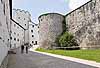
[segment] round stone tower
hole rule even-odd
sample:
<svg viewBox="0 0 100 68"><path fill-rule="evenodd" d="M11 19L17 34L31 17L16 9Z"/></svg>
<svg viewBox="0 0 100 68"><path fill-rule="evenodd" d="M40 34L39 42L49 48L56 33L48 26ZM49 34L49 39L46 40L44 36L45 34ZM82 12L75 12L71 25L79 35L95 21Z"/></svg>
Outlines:
<svg viewBox="0 0 100 68"><path fill-rule="evenodd" d="M40 16L39 15L38 21L39 19L39 39L40 37L39 41L40 47L42 47L46 48L50 47L52 47L50 46L55 44L56 37L58 37L63 31L63 26L64 16L60 14L56 13L46 13L48 14L44 14Z"/></svg>

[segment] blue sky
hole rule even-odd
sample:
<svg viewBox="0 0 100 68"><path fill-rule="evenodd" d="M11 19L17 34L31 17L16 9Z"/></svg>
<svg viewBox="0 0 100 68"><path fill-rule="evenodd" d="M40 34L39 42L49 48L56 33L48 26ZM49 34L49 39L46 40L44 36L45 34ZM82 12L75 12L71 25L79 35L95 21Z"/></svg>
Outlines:
<svg viewBox="0 0 100 68"><path fill-rule="evenodd" d="M38 18L41 14L48 13L53 13L51 12L59 13L64 15L71 11L72 10L78 7L88 1L90 0L13 0L13 8L17 9L21 9L24 10L29 11L32 16L32 20L34 23L38 23Z"/></svg>

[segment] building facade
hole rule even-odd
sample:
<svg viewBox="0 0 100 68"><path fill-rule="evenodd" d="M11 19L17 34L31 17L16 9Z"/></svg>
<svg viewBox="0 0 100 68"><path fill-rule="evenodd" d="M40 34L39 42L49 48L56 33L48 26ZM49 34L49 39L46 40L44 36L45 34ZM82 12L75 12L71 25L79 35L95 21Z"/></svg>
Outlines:
<svg viewBox="0 0 100 68"><path fill-rule="evenodd" d="M83 49L90 48L97 48L99 47L100 49L100 41L99 43L100 39L100 0L90 0L90 1L76 9L66 15L66 23L69 30L69 33L70 31L73 35L74 33L75 39L76 37L78 43Z"/></svg>
<svg viewBox="0 0 100 68"><path fill-rule="evenodd" d="M25 32L24 28L20 27L22 26L20 25L16 22L13 20L11 20L11 31L10 29L11 34L10 41L11 45L11 49L14 49L20 47L22 45L24 45L24 38L25 40L24 36L25 38L24 33Z"/></svg>
<svg viewBox="0 0 100 68"><path fill-rule="evenodd" d="M29 25L29 37L30 45L32 45L34 47L38 47L39 45L39 36L38 31L39 33L39 28L38 24L36 24L32 22L30 22Z"/></svg>
<svg viewBox="0 0 100 68"><path fill-rule="evenodd" d="M13 9L13 21L14 19L17 23L18 21L19 26L20 25L25 29L24 34L25 38L24 36L25 41L24 39L24 44L29 43L29 23L31 20L31 16L29 12L27 11L26 11L19 9Z"/></svg>
<svg viewBox="0 0 100 68"><path fill-rule="evenodd" d="M8 51L10 48L10 16L11 18L10 14L11 6L12 1L10 0L0 0L0 68L6 68L7 67L7 63Z"/></svg>
<svg viewBox="0 0 100 68"><path fill-rule="evenodd" d="M49 14L44 14L40 16L39 15L38 21L39 19L39 43L40 47L45 47L46 48L51 47L51 45L55 44L55 40L57 36L58 37L63 31L63 29L62 24L64 20L64 16L60 14L56 13L47 13Z"/></svg>

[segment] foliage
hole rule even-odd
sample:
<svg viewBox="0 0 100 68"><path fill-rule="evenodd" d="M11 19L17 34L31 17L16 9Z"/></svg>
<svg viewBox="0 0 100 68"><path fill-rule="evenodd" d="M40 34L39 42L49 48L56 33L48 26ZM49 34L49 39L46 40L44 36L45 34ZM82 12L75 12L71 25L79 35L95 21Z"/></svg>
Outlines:
<svg viewBox="0 0 100 68"><path fill-rule="evenodd" d="M60 34L56 39L55 42L57 45L55 45L59 47L60 45L59 40L61 36Z"/></svg>
<svg viewBox="0 0 100 68"><path fill-rule="evenodd" d="M68 47L73 46L77 46L77 44L76 40L75 40L73 35L71 33L67 32L66 32L59 38L59 42L62 47Z"/></svg>
<svg viewBox="0 0 100 68"><path fill-rule="evenodd" d="M63 31L62 33L63 35L64 31L65 33L68 28L67 29L66 24L65 17L62 23L62 27Z"/></svg>

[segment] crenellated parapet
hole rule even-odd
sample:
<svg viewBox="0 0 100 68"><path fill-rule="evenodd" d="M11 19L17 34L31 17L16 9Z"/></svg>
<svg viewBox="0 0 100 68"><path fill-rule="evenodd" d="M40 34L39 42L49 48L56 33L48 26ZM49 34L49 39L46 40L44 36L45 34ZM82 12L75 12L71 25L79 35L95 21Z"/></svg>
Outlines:
<svg viewBox="0 0 100 68"><path fill-rule="evenodd" d="M28 29L28 25L30 21L31 23L31 14L27 11L19 9L13 9L13 19L21 25L23 25L21 26L25 29Z"/></svg>

